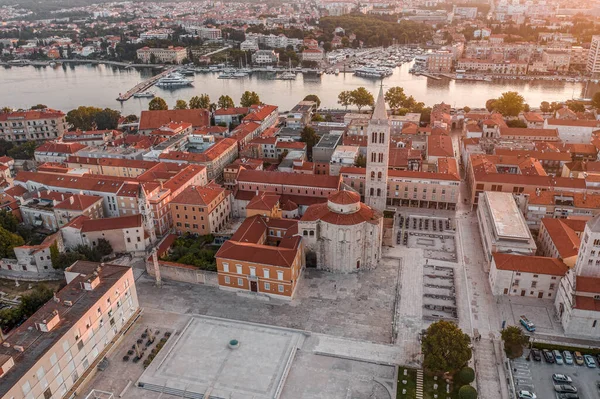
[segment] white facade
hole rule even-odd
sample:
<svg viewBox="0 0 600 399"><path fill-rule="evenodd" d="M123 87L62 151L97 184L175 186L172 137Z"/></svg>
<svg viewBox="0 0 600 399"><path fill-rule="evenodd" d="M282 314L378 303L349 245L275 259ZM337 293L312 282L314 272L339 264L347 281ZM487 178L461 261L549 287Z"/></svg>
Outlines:
<svg viewBox="0 0 600 399"><path fill-rule="evenodd" d="M588 51L588 56L586 68L587 72L591 74L600 74L600 35L594 35L592 39L589 52Z"/></svg>
<svg viewBox="0 0 600 399"><path fill-rule="evenodd" d="M277 63L279 59L279 55L274 52L275 51L269 50L257 50L252 56L252 62L255 64L270 64Z"/></svg>
<svg viewBox="0 0 600 399"><path fill-rule="evenodd" d="M385 209L386 205L387 191L388 169L389 162L390 124L385 107L383 88L381 86L373 114L367 130L368 136L367 153L366 178L365 201L367 205L381 212Z"/></svg>

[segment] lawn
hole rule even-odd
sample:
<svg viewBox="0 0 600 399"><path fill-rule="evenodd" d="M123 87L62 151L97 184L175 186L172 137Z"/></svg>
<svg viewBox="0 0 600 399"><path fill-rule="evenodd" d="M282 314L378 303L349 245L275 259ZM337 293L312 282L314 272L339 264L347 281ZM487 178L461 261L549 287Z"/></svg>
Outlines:
<svg viewBox="0 0 600 399"><path fill-rule="evenodd" d="M210 244L214 241L214 237L211 235L204 236L184 235L175 240L169 249L168 254L162 257L161 260L188 265L195 266L203 270L213 271L217 271L216 264L215 255L218 249Z"/></svg>
<svg viewBox="0 0 600 399"><path fill-rule="evenodd" d="M398 380L397 399L412 399L416 398L416 377L417 371L414 369L407 369L407 374L405 377L404 372L405 368L399 367L398 372ZM403 389L406 389L406 395L401 394ZM407 385L402 383L403 379L407 381Z"/></svg>
<svg viewBox="0 0 600 399"><path fill-rule="evenodd" d="M451 383L450 387L450 392L448 395L446 392L446 382L443 378L439 377L436 382L433 375L428 375L426 372L424 375L424 398L429 399L434 399L434 394L438 394L438 399L458 399L458 393L453 391L453 387ZM434 384L437 384L438 386L437 390L434 389Z"/></svg>

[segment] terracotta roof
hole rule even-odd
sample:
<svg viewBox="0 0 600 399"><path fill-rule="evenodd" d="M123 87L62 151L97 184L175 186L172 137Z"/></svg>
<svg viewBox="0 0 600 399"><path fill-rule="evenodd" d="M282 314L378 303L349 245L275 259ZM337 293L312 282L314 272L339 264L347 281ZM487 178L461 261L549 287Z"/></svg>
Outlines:
<svg viewBox="0 0 600 399"><path fill-rule="evenodd" d="M328 196L328 201L333 203L343 205L354 204L360 202L360 195L355 192L347 190L341 190L337 192L332 194Z"/></svg>
<svg viewBox="0 0 600 399"><path fill-rule="evenodd" d="M171 204L181 204L203 206L208 206L222 194L228 191L215 185L214 185L204 187L200 186L189 186L177 196L171 200Z"/></svg>
<svg viewBox="0 0 600 399"><path fill-rule="evenodd" d="M114 193L118 192L123 182L107 176L96 177L91 175L81 176L73 176L66 174L55 174L35 172L28 172L24 171L17 174L14 181L23 182L33 181L48 187L55 187L68 188L78 190L85 190L101 192L109 192Z"/></svg>
<svg viewBox="0 0 600 399"><path fill-rule="evenodd" d="M6 156L1 156L0 159L0 163L3 164L7 164L11 162L14 162L14 159L10 157Z"/></svg>
<svg viewBox="0 0 600 399"><path fill-rule="evenodd" d="M295 150L306 150L306 143L302 142L294 142L280 141L276 143L276 148L288 149Z"/></svg>
<svg viewBox="0 0 600 399"><path fill-rule="evenodd" d="M393 168L408 167L409 160L416 160L421 161L421 152L410 148L395 148L391 147L389 151L389 156L388 167Z"/></svg>
<svg viewBox="0 0 600 399"><path fill-rule="evenodd" d="M576 295L574 297L574 307L575 309L591 311L600 312L600 300L591 297Z"/></svg>
<svg viewBox="0 0 600 399"><path fill-rule="evenodd" d="M327 203L312 205L305 211L300 221L315 221L320 220L333 225L356 225L362 223L370 223L375 224L379 223L382 217L380 213L364 204L362 202L358 211L351 213L338 213L331 210Z"/></svg>
<svg viewBox="0 0 600 399"><path fill-rule="evenodd" d="M523 115L524 119L528 122L533 122L535 123L544 121L544 119L540 114L533 112L524 112Z"/></svg>
<svg viewBox="0 0 600 399"><path fill-rule="evenodd" d="M5 190L4 193L14 197L15 196L21 196L26 193L28 192L27 189L20 185L16 185L12 187Z"/></svg>
<svg viewBox="0 0 600 399"><path fill-rule="evenodd" d="M269 211L273 209L280 201L281 197L278 193L268 192L261 191L253 198L250 201L246 207L246 209L261 210L265 210Z"/></svg>
<svg viewBox="0 0 600 399"><path fill-rule="evenodd" d="M194 128L198 128L210 125L209 112L204 109L187 109L183 110L166 110L142 111L140 117L139 130L155 130L166 124L174 121L191 123Z"/></svg>
<svg viewBox="0 0 600 399"><path fill-rule="evenodd" d="M4 122L10 120L29 120L48 119L52 119L64 117L66 115L62 112L57 110L49 109L43 110L36 110L24 111L5 113L0 113L0 121Z"/></svg>
<svg viewBox="0 0 600 399"><path fill-rule="evenodd" d="M225 115L237 115L248 114L251 110L247 107L236 107L234 108L220 108L216 110L215 109L214 115L218 116Z"/></svg>
<svg viewBox="0 0 600 399"><path fill-rule="evenodd" d="M78 194L69 195L69 197L53 207L56 209L75 210L83 211L87 209L99 201L102 202L103 198L99 196L93 196Z"/></svg>
<svg viewBox="0 0 600 399"><path fill-rule="evenodd" d="M317 175L312 175L292 173L251 170L243 170L239 172L238 181L238 185L246 183L272 184L290 186L298 186L319 188L338 189L341 182L341 176Z"/></svg>
<svg viewBox="0 0 600 399"><path fill-rule="evenodd" d="M226 127L222 126L208 126L197 129L193 133L193 134L200 135L207 135L222 134L227 132L230 130Z"/></svg>
<svg viewBox="0 0 600 399"><path fill-rule="evenodd" d="M559 198L573 200L573 207L584 209L600 209L600 194L590 192L586 193L582 192L554 191L547 190L549 191L543 191L529 196L528 202L533 205L550 205L555 204ZM571 179L573 180L580 181L585 183L584 179Z"/></svg>
<svg viewBox="0 0 600 399"><path fill-rule="evenodd" d="M66 228L68 227L73 228L79 230L83 227L83 223L88 220L92 220L87 216L83 215L79 215L73 219L62 228Z"/></svg>
<svg viewBox="0 0 600 399"><path fill-rule="evenodd" d="M547 126L572 126L583 127L600 128L600 121L586 120L579 120L547 119Z"/></svg>
<svg viewBox="0 0 600 399"><path fill-rule="evenodd" d="M577 255L579 250L580 242L580 238L572 228L560 219L547 218L543 218L541 222L545 228L558 252L561 259L569 258ZM577 221L584 226L585 226L585 221Z"/></svg>
<svg viewBox="0 0 600 399"><path fill-rule="evenodd" d="M500 136L505 138L518 136L525 137L538 137L542 136L548 138L552 137L554 138L558 138L558 133L557 129L548 129L520 128L500 127Z"/></svg>
<svg viewBox="0 0 600 399"><path fill-rule="evenodd" d="M568 270L568 267L560 260L556 258L533 256L525 256L493 252L492 255L495 263L495 267L500 270L505 270L522 272L526 273L541 274L559 276L564 276Z"/></svg>
<svg viewBox="0 0 600 399"><path fill-rule="evenodd" d="M95 219L91 219L83 221L81 229L82 233L89 232L104 231L111 230L135 228L142 228L142 216L138 214L136 215L124 216L112 218Z"/></svg>
<svg viewBox="0 0 600 399"><path fill-rule="evenodd" d="M577 292L583 292L587 293L600 294L600 277L576 276L575 287Z"/></svg>
<svg viewBox="0 0 600 399"><path fill-rule="evenodd" d="M427 156L448 157L453 157L454 154L451 137L443 135L433 135L427 137Z"/></svg>
<svg viewBox="0 0 600 399"><path fill-rule="evenodd" d="M271 114L278 111L278 107L274 105L268 105L255 105L251 107L251 113L247 115L243 118L243 121L257 121L261 123Z"/></svg>
<svg viewBox="0 0 600 399"><path fill-rule="evenodd" d="M66 143L51 141L49 141L36 148L35 152L38 153L44 152L64 154L73 154L82 149L87 148L85 145L77 143Z"/></svg>
<svg viewBox="0 0 600 399"><path fill-rule="evenodd" d="M543 161L558 161L567 162L571 160L571 154L564 152L547 151L521 150L516 150L501 148L495 148L495 155L510 156L515 156L525 158L534 158Z"/></svg>

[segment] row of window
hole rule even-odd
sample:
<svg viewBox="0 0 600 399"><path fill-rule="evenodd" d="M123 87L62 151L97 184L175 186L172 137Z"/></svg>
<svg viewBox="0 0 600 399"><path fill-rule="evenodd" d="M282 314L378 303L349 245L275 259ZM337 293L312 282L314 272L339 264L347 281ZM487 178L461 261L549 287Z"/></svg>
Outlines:
<svg viewBox="0 0 600 399"><path fill-rule="evenodd" d="M237 278L237 286L242 287L244 286L244 279L240 278ZM269 291L271 290L270 283L264 282L264 287L265 291ZM284 286L280 284L277 285L278 290L279 294L284 292ZM224 280L226 284L231 285L231 280L229 276L225 276Z"/></svg>
<svg viewBox="0 0 600 399"><path fill-rule="evenodd" d="M269 277L270 279L270 270L267 268L263 268L263 277L268 279ZM239 274L243 274L243 268L241 264L236 264L236 273ZM230 272L229 263L225 262L223 262L223 271L226 272ZM283 271L277 271L277 279L281 281L283 281ZM256 276L256 268L254 267L249 267L251 276Z"/></svg>

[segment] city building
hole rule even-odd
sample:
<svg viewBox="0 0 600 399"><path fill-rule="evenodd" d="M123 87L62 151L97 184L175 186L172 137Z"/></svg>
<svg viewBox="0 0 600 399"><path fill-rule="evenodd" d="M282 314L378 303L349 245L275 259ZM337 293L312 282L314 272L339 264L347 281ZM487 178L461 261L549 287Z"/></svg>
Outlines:
<svg viewBox="0 0 600 399"><path fill-rule="evenodd" d="M141 114L139 124L139 133L142 134L148 135L152 132L159 129L163 126L172 122L182 122L191 123L194 131L210 125L210 116L208 110L202 109L192 109L176 110L172 109L170 110L164 110L142 111Z"/></svg>
<svg viewBox="0 0 600 399"><path fill-rule="evenodd" d="M71 397L79 387L87 371L97 365L138 313L139 306L132 269L126 266L79 261L64 271L68 284L51 299L11 333L0 348L0 397L5 399L14 398L56 398Z"/></svg>
<svg viewBox="0 0 600 399"><path fill-rule="evenodd" d="M177 196L171 200L169 204L174 227L177 234L188 233L202 235L213 234L222 230L230 220L232 211L231 202L231 196L229 191L215 184L205 186L189 186Z"/></svg>
<svg viewBox="0 0 600 399"><path fill-rule="evenodd" d="M67 224L76 217L83 215L91 219L104 219L103 198L99 196L92 196L81 194L68 195L62 202L55 203L54 207L54 211L57 223L59 228Z"/></svg>
<svg viewBox="0 0 600 399"><path fill-rule="evenodd" d="M324 52L318 48L316 49L307 48L302 51L301 57L302 55L302 61L316 62L320 62L323 61L324 57Z"/></svg>
<svg viewBox="0 0 600 399"><path fill-rule="evenodd" d="M587 60L586 69L587 72L596 76L600 75L600 35L594 35L592 38Z"/></svg>
<svg viewBox="0 0 600 399"><path fill-rule="evenodd" d="M368 138L367 151L365 198L365 203L370 207L382 213L386 206L388 173L390 138L390 124L385 106L383 86L380 86L380 89L373 113L368 125L367 134Z"/></svg>
<svg viewBox="0 0 600 399"><path fill-rule="evenodd" d="M553 71L564 72L569 70L570 62L570 52L563 50L554 50L546 49L542 55L542 60L547 71Z"/></svg>
<svg viewBox="0 0 600 399"><path fill-rule="evenodd" d="M600 120L580 120L558 119L546 119L544 122L544 129L556 129L558 132L558 136L563 143L572 144L588 144L592 141L594 131L600 130Z"/></svg>
<svg viewBox="0 0 600 399"><path fill-rule="evenodd" d="M60 138L68 130L69 126L66 120L66 116L63 112L47 108L42 110L15 111L15 112L0 113L0 137L7 141L20 143L29 141L54 140Z"/></svg>
<svg viewBox="0 0 600 399"><path fill-rule="evenodd" d="M488 263L487 266L492 262L492 253L506 253L529 256L535 255L537 247L525 220L511 193L493 192L486 191L480 194L480 203L477 209L477 214L479 225L480 236L483 247L485 258Z"/></svg>
<svg viewBox="0 0 600 399"><path fill-rule="evenodd" d="M37 148L34 153L35 160L39 163L51 162L52 163L64 163L69 157L74 155L79 151L84 149L88 146L80 143L67 143L55 141L47 141Z"/></svg>
<svg viewBox="0 0 600 399"><path fill-rule="evenodd" d="M304 246L302 242L302 238L298 233L298 222L294 220L278 219L256 215L245 219L234 235L221 246L215 256L217 263L219 286L223 289L244 291L286 299L292 299L305 265Z"/></svg>
<svg viewBox="0 0 600 399"><path fill-rule="evenodd" d="M187 49L183 47L176 47L170 46L167 48L154 48L144 47L137 50L137 57L141 62L146 64L153 63L160 63L181 64L184 60L188 58Z"/></svg>
<svg viewBox="0 0 600 399"><path fill-rule="evenodd" d="M114 142L114 141L123 137L123 133L119 130L94 130L86 131L77 130L73 131L69 131L64 133L61 140L65 143L78 143L87 146L99 146L108 144Z"/></svg>
<svg viewBox="0 0 600 399"><path fill-rule="evenodd" d="M64 252L64 247L62 237L60 233L55 233L48 236L38 245L24 245L14 248L16 260L5 258L0 261L0 269L27 272L26 274L34 279L37 277L44 278L46 277L61 278L63 273L54 269L52 263L51 248L54 246L58 252Z"/></svg>
<svg viewBox="0 0 600 399"><path fill-rule="evenodd" d="M342 190L331 194L325 203L311 205L304 213L298 224L298 229L303 238L307 252L307 257L314 259L317 268L333 272L348 273L376 268L381 255L381 248L383 236L383 218L381 213L360 202L360 195L352 191Z"/></svg>
<svg viewBox="0 0 600 399"><path fill-rule="evenodd" d="M252 60L253 64L263 65L266 64L276 64L279 60L279 55L273 50L257 50L252 56Z"/></svg>
<svg viewBox="0 0 600 399"><path fill-rule="evenodd" d="M557 258L536 256L525 256L514 254L493 252L492 257L489 275L489 280L493 295L506 295L521 296L541 298L554 298L558 292L560 279L566 274L568 268L564 262Z"/></svg>
<svg viewBox="0 0 600 399"><path fill-rule="evenodd" d="M560 259L570 268L574 268L577 257L581 240L581 235L589 218L564 219L554 218L542 218L537 240L539 251L544 256Z"/></svg>
<svg viewBox="0 0 600 399"><path fill-rule="evenodd" d="M447 73L451 72L453 64L454 56L452 52L447 50L438 50L428 54L427 61L427 68L429 72L440 73Z"/></svg>

